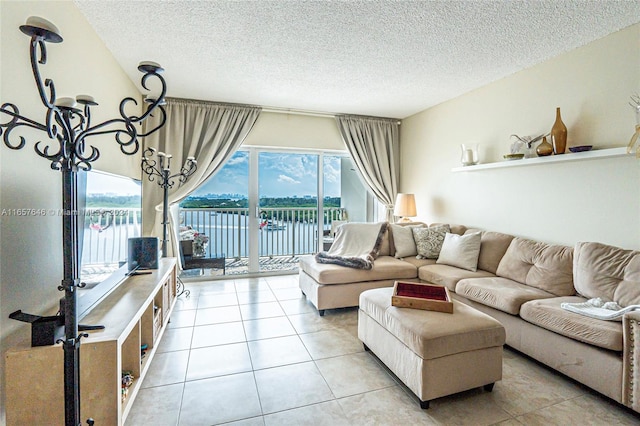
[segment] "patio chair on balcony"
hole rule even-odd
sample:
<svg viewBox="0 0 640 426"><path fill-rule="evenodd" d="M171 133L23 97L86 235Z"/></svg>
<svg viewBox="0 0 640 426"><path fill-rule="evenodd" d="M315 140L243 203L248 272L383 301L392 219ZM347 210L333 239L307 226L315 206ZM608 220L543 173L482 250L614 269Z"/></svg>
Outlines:
<svg viewBox="0 0 640 426"><path fill-rule="evenodd" d="M193 244L192 240L180 240L180 256L182 259L184 270L197 269L201 269L201 270L214 268L218 269L222 269L223 275L226 273L226 256L222 254L218 256L206 257L193 256Z"/></svg>

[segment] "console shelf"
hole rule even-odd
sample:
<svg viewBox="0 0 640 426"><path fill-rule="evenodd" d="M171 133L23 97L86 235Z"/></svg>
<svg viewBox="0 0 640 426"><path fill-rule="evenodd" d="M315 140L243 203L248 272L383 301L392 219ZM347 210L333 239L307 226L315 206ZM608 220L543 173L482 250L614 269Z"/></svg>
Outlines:
<svg viewBox="0 0 640 426"><path fill-rule="evenodd" d="M150 274L129 277L95 307L81 322L85 324L104 325L106 329L89 332L89 338L83 338L80 353L80 380L81 419L92 417L98 425L122 425L140 388L167 324L176 299L176 258L159 259L159 267ZM63 351L61 345L30 347L26 341L22 346L11 349L5 354L6 406L7 425L40 424L64 424L63 359ZM134 379L128 390L126 398L122 396L122 371L131 371ZM141 352L141 345L146 345L144 357Z"/></svg>
<svg viewBox="0 0 640 426"><path fill-rule="evenodd" d="M471 166L457 167L451 169L452 172L466 172L475 171L498 168L512 167L516 167L554 163L605 158L610 158L628 156L633 158L633 154L627 154L627 147L614 148L595 150L585 152L573 153L569 152L561 155L554 155L546 157L539 157L516 160L506 160L498 162L481 164Z"/></svg>

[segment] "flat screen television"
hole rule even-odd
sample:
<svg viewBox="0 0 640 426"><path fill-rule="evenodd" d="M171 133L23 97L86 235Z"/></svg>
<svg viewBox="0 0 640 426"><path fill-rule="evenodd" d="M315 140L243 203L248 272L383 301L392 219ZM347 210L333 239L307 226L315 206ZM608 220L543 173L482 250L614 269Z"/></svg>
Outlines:
<svg viewBox="0 0 640 426"><path fill-rule="evenodd" d="M85 287L78 290L77 314L80 319L87 314L95 304L112 291L126 278L128 239L134 237L140 237L142 232L142 188L140 180L95 170L78 173L78 202L81 210L79 232L80 270L80 281L85 283Z"/></svg>

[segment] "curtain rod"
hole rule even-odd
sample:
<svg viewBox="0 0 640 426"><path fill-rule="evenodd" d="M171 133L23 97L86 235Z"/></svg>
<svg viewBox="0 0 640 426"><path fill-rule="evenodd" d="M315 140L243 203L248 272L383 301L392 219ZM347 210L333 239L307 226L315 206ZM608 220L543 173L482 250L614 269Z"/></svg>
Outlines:
<svg viewBox="0 0 640 426"><path fill-rule="evenodd" d="M333 113L318 111L290 108L274 107L262 106L247 104L240 104L224 102L210 101L193 99L170 97L166 97L167 100L172 100L180 102L199 103L218 105L243 106L252 107L260 107L263 112L286 114L290 114L310 116L330 118L334 118L339 115L346 115L359 116L356 114L351 114ZM366 117L384 119L389 119L394 120L394 118L371 116L366 116L362 115L362 117ZM401 122L398 118L397 122L400 126Z"/></svg>
<svg viewBox="0 0 640 426"><path fill-rule="evenodd" d="M321 117L334 118L338 114L325 112L318 111L306 110L286 108L274 107L269 107L263 106L261 111L265 112L287 114L304 115Z"/></svg>
<svg viewBox="0 0 640 426"><path fill-rule="evenodd" d="M276 107L269 107L263 106L261 111L270 113L291 114L300 115L321 117L330 118L334 118L340 115L346 115L359 116L356 114L351 114L333 113L317 111L297 109L284 108ZM365 116L361 116L364 117L378 118L385 119L389 119L385 117ZM401 120L398 119L396 123L401 124Z"/></svg>

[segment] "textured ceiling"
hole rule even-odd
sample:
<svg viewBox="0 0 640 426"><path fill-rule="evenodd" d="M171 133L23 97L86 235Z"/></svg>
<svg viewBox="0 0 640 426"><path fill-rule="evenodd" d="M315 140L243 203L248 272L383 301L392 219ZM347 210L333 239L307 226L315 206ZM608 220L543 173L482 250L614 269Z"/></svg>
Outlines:
<svg viewBox="0 0 640 426"><path fill-rule="evenodd" d="M139 76L136 69L139 60L154 60L165 68L169 96L260 105L270 107L371 115L403 118L600 38L640 21L640 2L635 0L613 1L556 0L550 1L387 1L113 1L75 0L76 4L125 70L139 86Z"/></svg>

